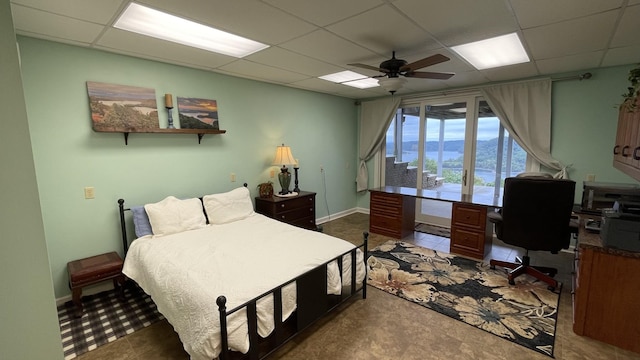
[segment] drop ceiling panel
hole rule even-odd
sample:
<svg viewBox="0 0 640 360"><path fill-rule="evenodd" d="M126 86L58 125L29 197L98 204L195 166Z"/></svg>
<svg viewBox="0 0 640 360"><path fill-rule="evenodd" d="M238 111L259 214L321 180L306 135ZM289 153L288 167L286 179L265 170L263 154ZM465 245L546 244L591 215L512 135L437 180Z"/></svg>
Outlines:
<svg viewBox="0 0 640 360"><path fill-rule="evenodd" d="M640 63L640 45L635 45L626 47L608 50L602 62L602 66L614 66L630 64L636 64Z"/></svg>
<svg viewBox="0 0 640 360"><path fill-rule="evenodd" d="M391 6L385 5L371 10L327 27L327 29L335 34L380 54L390 55L393 50L399 53L414 53L427 51L440 46L425 31L408 20ZM375 27L370 26L375 23Z"/></svg>
<svg viewBox="0 0 640 360"><path fill-rule="evenodd" d="M595 14L619 8L623 0L591 0L587 1L581 0L564 0L560 1L554 0L510 0L511 5L519 22L520 26L524 29L545 25Z"/></svg>
<svg viewBox="0 0 640 360"><path fill-rule="evenodd" d="M288 71L241 59L220 67L219 70L235 74L240 74L255 78L283 84L295 82L308 78L308 76Z"/></svg>
<svg viewBox="0 0 640 360"><path fill-rule="evenodd" d="M329 25L344 19L358 14L380 5L384 2L380 0L350 0L346 1L342 0L306 1L292 0L266 0L264 1L287 12L319 26L324 26Z"/></svg>
<svg viewBox="0 0 640 360"><path fill-rule="evenodd" d="M469 0L434 0L426 2L422 0L398 0L392 3L420 26L425 29L440 41L443 45L453 46L509 33L516 31L518 27L515 19L504 1L500 0L485 1Z"/></svg>
<svg viewBox="0 0 640 360"><path fill-rule="evenodd" d="M114 16L128 1L122 0L66 0L62 1L42 0L11 0L11 3L18 4L52 13L86 21L106 25L112 20Z"/></svg>
<svg viewBox="0 0 640 360"><path fill-rule="evenodd" d="M524 30L524 37L529 47L532 56L536 59L546 59L586 52L596 51L605 49L614 27L618 13L617 11L610 11L605 13L590 16L559 23Z"/></svg>
<svg viewBox="0 0 640 360"><path fill-rule="evenodd" d="M266 65L270 64L275 67L307 75L316 77L332 73L343 71L344 68L339 67L301 55L279 47L272 47L248 56L244 59Z"/></svg>
<svg viewBox="0 0 640 360"><path fill-rule="evenodd" d="M15 29L19 33L23 31L33 34L40 34L50 38L64 39L89 44L99 35L103 28L103 26L88 22L70 18L26 7L16 5L12 7L12 11Z"/></svg>
<svg viewBox="0 0 640 360"><path fill-rule="evenodd" d="M545 59L537 61L538 68L542 74L548 74L548 75L568 72L573 70L588 69L594 68L598 66L603 56L604 52L602 51L597 51L595 52L578 54L559 58Z"/></svg>
<svg viewBox="0 0 640 360"><path fill-rule="evenodd" d="M640 5L636 5L627 8L621 19L612 41L611 46L614 47L622 47L632 45L640 44Z"/></svg>
<svg viewBox="0 0 640 360"><path fill-rule="evenodd" d="M306 56L313 57L326 62L339 66L347 66L348 63L360 62L375 55L375 53L324 30L319 30L312 33L288 42L281 45L281 47Z"/></svg>
<svg viewBox="0 0 640 360"><path fill-rule="evenodd" d="M164 11L190 19L228 32L271 45L275 45L315 30L317 27L271 6L255 0L213 1L198 0L142 0L140 2Z"/></svg>

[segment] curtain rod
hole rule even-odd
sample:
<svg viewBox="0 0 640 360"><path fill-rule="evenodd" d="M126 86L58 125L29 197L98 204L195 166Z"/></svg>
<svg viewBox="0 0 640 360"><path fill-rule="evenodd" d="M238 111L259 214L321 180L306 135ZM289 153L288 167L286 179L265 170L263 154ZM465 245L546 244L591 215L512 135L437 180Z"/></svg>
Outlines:
<svg viewBox="0 0 640 360"><path fill-rule="evenodd" d="M497 85L523 83L533 81L537 81L545 78L535 78L533 79L517 81L497 83L488 85L474 87L470 87L455 89L449 91L443 90L432 92L413 94L407 96L403 96L401 100L408 100L430 96L441 96L461 94L474 92L478 92L482 87ZM587 72L582 74L557 78L551 78L550 80L553 82L559 81L574 80L581 80L579 81L590 79L593 73Z"/></svg>

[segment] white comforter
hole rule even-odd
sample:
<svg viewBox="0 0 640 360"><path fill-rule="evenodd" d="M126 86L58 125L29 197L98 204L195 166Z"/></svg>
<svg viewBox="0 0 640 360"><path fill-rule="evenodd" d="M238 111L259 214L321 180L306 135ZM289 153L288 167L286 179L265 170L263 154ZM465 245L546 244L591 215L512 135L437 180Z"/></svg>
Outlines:
<svg viewBox="0 0 640 360"><path fill-rule="evenodd" d="M222 225L210 225L204 228L165 236L146 236L135 240L130 247L124 262L123 273L140 285L143 290L150 295L160 311L172 325L180 337L185 349L194 360L215 358L221 353L219 315L215 299L222 294L227 298L227 310L231 309L354 248L352 243L320 233L301 229L279 222L258 214L253 214L245 219ZM227 327L229 335L229 348L246 353L249 348L245 310L229 316ZM341 285L350 286L351 260L349 255L343 258L343 274L344 284L340 284L338 265L334 262L328 267L328 293L340 294ZM258 302L258 328L261 336L267 336L273 329L273 301L271 296ZM296 308L295 282L283 289L283 319L287 318ZM362 282L365 275L362 252L358 251L357 283Z"/></svg>

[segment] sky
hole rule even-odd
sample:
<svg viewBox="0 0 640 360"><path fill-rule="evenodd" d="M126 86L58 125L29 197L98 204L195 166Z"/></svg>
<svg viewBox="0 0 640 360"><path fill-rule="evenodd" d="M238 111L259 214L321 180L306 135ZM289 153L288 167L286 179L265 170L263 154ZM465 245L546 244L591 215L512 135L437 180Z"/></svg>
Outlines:
<svg viewBox="0 0 640 360"><path fill-rule="evenodd" d="M488 140L498 137L499 121L496 117L479 118L478 140ZM465 119L454 120L445 120L445 140L464 140L465 136ZM403 126L403 141L417 141L419 137L419 117L413 116L406 116ZM438 140L439 136L439 120L427 118L427 141L434 140ZM387 136L393 136L393 129L391 128L387 131Z"/></svg>

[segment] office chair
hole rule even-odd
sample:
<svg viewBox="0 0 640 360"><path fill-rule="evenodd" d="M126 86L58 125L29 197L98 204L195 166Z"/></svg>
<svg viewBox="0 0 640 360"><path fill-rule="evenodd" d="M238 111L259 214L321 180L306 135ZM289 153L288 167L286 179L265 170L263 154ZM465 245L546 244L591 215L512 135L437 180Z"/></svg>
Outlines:
<svg viewBox="0 0 640 360"><path fill-rule="evenodd" d="M509 284L515 285L514 278L522 274L528 274L547 283L552 290L558 286L558 282L552 277L557 274L557 269L547 267L530 265L529 250L538 251L549 251L554 254L569 246L571 233L577 232L577 223L571 221L571 216L574 198L575 182L570 180L554 179L539 177L510 177L505 180L503 202L503 206L500 212L488 213L489 220L495 224L495 231L497 238L508 244L524 248L526 253L521 259L517 257L515 263L490 259L490 268L495 269L495 265L511 269L508 273Z"/></svg>

